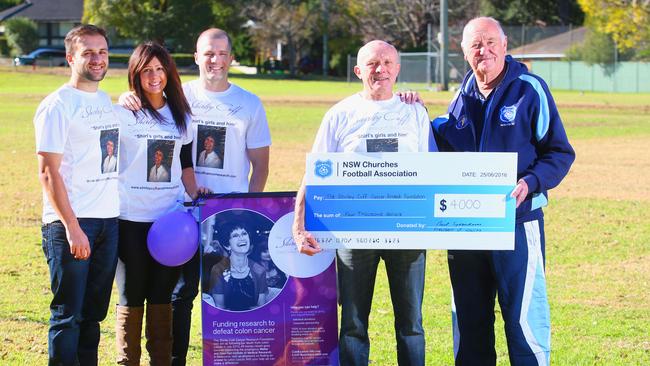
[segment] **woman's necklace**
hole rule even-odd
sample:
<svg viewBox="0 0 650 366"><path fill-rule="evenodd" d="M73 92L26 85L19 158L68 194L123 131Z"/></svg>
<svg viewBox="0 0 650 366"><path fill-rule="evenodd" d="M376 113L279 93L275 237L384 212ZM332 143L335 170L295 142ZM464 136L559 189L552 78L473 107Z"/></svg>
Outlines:
<svg viewBox="0 0 650 366"><path fill-rule="evenodd" d="M245 258L244 261L243 265L239 266L235 266L233 262L231 262L231 264L230 268L231 272L235 274L242 275L246 274L249 269L248 262L248 258Z"/></svg>

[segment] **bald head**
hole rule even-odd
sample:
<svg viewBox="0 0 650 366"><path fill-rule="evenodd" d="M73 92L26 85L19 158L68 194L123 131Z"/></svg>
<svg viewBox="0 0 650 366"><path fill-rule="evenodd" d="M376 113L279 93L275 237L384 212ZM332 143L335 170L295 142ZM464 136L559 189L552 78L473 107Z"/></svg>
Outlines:
<svg viewBox="0 0 650 366"><path fill-rule="evenodd" d="M400 69L398 53L395 47L384 41L374 40L366 44L358 51L357 60L357 64L353 69L358 78L362 80L364 88L363 94L364 98L374 100L386 100L392 98L392 90Z"/></svg>
<svg viewBox="0 0 650 366"><path fill-rule="evenodd" d="M207 90L217 92L222 92L229 88L228 75L230 66L233 60L233 56L231 52L232 46L231 39L225 31L217 28L210 28L201 33L197 40L195 56L195 62L199 68L199 77L203 86Z"/></svg>
<svg viewBox="0 0 650 366"><path fill-rule="evenodd" d="M227 32L223 30L216 28L209 28L201 33L197 40L197 44L196 46L198 50L200 44L206 40L210 41L214 39L226 39L227 41L229 52L232 48L232 42Z"/></svg>
<svg viewBox="0 0 650 366"><path fill-rule="evenodd" d="M359 49L357 56L357 65L361 65L364 63L362 61L369 56L377 52L384 52L393 55L396 63L398 59L398 53L395 47L388 43L384 41L380 40L374 40L367 43Z"/></svg>

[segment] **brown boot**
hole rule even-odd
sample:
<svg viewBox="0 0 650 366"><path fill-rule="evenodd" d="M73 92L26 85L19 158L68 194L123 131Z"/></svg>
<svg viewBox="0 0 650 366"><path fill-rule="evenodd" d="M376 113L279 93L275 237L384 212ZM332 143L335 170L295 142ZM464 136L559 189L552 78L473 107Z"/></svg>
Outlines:
<svg viewBox="0 0 650 366"><path fill-rule="evenodd" d="M117 364L121 365L140 366L141 348L141 339L143 315L144 311L144 306L136 307L131 307L116 305L116 325L115 329L117 349Z"/></svg>
<svg viewBox="0 0 650 366"><path fill-rule="evenodd" d="M146 336L146 348L149 354L151 366L167 366L171 365L172 338L172 309L171 304L147 304L145 336Z"/></svg>

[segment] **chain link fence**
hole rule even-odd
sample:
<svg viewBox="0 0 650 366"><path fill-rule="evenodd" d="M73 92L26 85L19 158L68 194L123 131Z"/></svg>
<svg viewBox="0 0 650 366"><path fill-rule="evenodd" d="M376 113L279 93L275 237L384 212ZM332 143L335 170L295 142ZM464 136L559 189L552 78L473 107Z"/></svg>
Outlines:
<svg viewBox="0 0 650 366"><path fill-rule="evenodd" d="M440 66L439 43L432 40L428 47L433 52L403 52L399 53L401 69L397 82L400 89L436 89L441 80L440 75ZM567 32L571 30L572 26L507 26L503 27L505 33L508 38L508 49L512 50L522 46L529 45L541 40ZM464 59L461 46L462 34L462 27L450 27L448 31L449 36L448 71L448 81L452 84L461 82L469 67ZM353 69L356 64L356 57L348 54L347 65L347 82L352 82L359 79L354 75ZM439 29L435 25L433 29Z"/></svg>
<svg viewBox="0 0 650 366"><path fill-rule="evenodd" d="M415 53L399 53L399 62L401 66L397 81L399 89L425 89L432 90L436 88L436 84L440 84L440 56L438 52L417 52ZM465 74L470 69L461 54L454 53L448 55L448 70L449 74L448 79L451 83L460 83ZM353 69L357 62L357 57L348 55L347 80L349 82L360 81L354 73Z"/></svg>

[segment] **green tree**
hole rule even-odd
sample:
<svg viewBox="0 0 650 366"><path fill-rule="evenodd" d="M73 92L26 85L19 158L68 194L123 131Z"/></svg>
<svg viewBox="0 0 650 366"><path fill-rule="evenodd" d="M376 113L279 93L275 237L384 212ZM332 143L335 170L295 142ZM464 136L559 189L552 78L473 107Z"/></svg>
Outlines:
<svg viewBox="0 0 650 366"><path fill-rule="evenodd" d="M254 64L256 55L255 48L251 35L242 28L248 19L245 15L244 9L246 5L246 1L236 1L221 0L217 1L212 1L212 11L214 18L213 26L217 27L226 31L232 39L232 53L237 61L243 64Z"/></svg>
<svg viewBox="0 0 650 366"><path fill-rule="evenodd" d="M321 34L327 27L329 57L328 64L329 68L328 72L338 76L345 76L347 73L347 56L353 54L355 55L362 44L363 36L359 30L359 19L351 5L356 4L356 1L342 0L329 0L329 10L327 22L321 18ZM322 40L317 50L322 52ZM316 54L322 56L320 52Z"/></svg>
<svg viewBox="0 0 650 366"><path fill-rule="evenodd" d="M482 15L491 16L497 19L504 25L531 25L535 24L544 25L555 25L582 24L584 18L584 14L578 4L577 0L480 0L480 4L479 8Z"/></svg>
<svg viewBox="0 0 650 366"><path fill-rule="evenodd" d="M426 50L428 24L434 25L433 32L434 39L438 31L440 11L440 0L359 0L350 3L351 8L359 23L359 30L363 35L364 41L375 39L382 39L392 43L400 50ZM476 15L475 2L470 0L450 0L448 6L448 25L459 24Z"/></svg>
<svg viewBox="0 0 650 366"><path fill-rule="evenodd" d="M303 49L311 43L314 35L318 33L318 16L321 2L314 0L262 0L258 1L249 1L246 7L246 14L255 24L248 28L256 45L258 50L273 49L277 41L281 41L285 44L288 51L287 59L289 64L290 75L295 76L297 72L297 63Z"/></svg>
<svg viewBox="0 0 650 366"><path fill-rule="evenodd" d="M590 65L596 64L605 65L613 64L616 61L625 61L630 59L634 54L628 51L621 53L617 50L615 43L610 35L594 31L589 29L582 44L571 48L567 53L567 59L571 60L582 61Z"/></svg>
<svg viewBox="0 0 650 366"><path fill-rule="evenodd" d="M28 53L38 47L38 42L39 38L36 23L29 19L22 17L15 17L4 22L7 41L13 55L19 55Z"/></svg>
<svg viewBox="0 0 650 366"><path fill-rule="evenodd" d="M0 11L4 10L19 4L23 2L22 0L0 0Z"/></svg>
<svg viewBox="0 0 650 366"><path fill-rule="evenodd" d="M439 1L427 0L407 0L403 1L387 0L359 0L355 5L361 31L364 35L364 41L369 41L373 39L382 39L394 44L398 49L413 48L426 44L427 34L427 24L437 22L439 11Z"/></svg>
<svg viewBox="0 0 650 366"><path fill-rule="evenodd" d="M205 0L85 0L84 5L84 22L92 23L109 28L114 28L119 35L139 42L147 40L154 40L172 47L177 51L193 52L194 48L194 43L199 32L214 24L213 1Z"/></svg>
<svg viewBox="0 0 650 366"><path fill-rule="evenodd" d="M646 0L642 1L636 0L578 0L587 17L587 25L596 32L602 33L611 36L619 50L623 52L634 50L637 55L650 55L650 1Z"/></svg>

